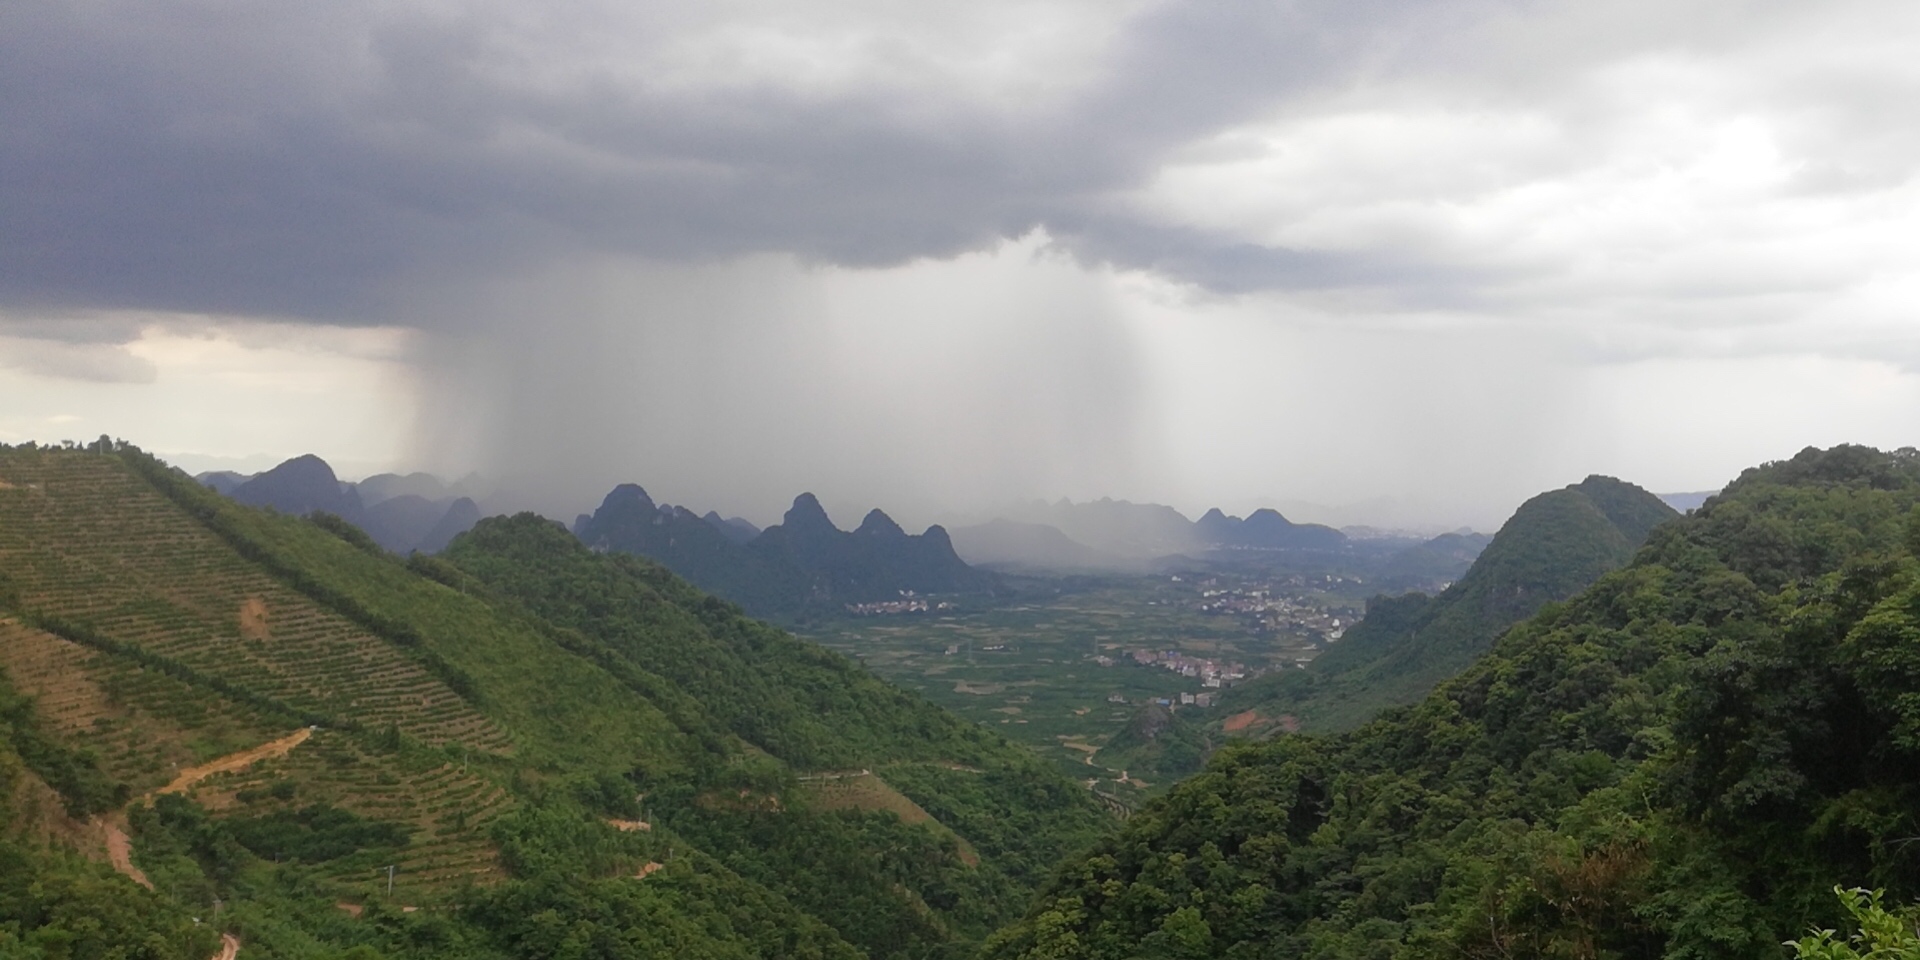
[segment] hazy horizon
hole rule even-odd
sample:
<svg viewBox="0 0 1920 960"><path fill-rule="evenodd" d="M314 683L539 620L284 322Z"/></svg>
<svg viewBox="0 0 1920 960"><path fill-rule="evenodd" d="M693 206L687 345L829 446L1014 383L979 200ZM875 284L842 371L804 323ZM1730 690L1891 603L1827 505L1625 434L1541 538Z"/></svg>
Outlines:
<svg viewBox="0 0 1920 960"><path fill-rule="evenodd" d="M639 484L656 502L730 517L741 517L762 528L779 523L795 497L814 493L838 528L853 530L869 510L880 509L913 533L937 524L950 529L998 520L1017 519L1021 507L1065 501L1081 504L1110 500L1171 507L1192 521L1214 508L1240 518L1260 509L1274 509L1295 523L1322 524L1339 528L1370 527L1389 532L1428 535L1467 529L1492 534L1519 505L1518 500L1497 516L1489 515L1477 522L1459 517L1449 518L1416 501L1394 498L1345 503L1322 503L1258 496L1239 503L1165 503L1120 497L1038 498L1009 501L969 511L938 509L907 512L879 503L850 500L801 489L775 504L756 504L746 507L693 500L679 501L656 494L640 477L617 482ZM435 476L443 485L465 487L452 495L475 495L483 507L509 511L530 510L566 524L580 513L591 513L605 495L605 490L589 502L540 504L531 496L499 488L485 475L469 474L462 477ZM285 461L271 457L228 458L150 451L172 465L198 476L224 471L252 477ZM348 470L328 460L340 481L359 483L373 476L405 473L383 469ZM1721 488L1686 491L1650 490L1660 497L1712 494Z"/></svg>

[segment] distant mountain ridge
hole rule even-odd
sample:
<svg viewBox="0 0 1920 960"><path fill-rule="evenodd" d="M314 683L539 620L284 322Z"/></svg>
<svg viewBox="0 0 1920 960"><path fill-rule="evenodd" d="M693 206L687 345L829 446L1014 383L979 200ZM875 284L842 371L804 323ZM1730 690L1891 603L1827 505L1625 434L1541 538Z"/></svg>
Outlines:
<svg viewBox="0 0 1920 960"><path fill-rule="evenodd" d="M1319 551L1346 549L1349 539L1344 532L1319 524L1296 524L1271 507L1257 510L1244 519L1213 508L1195 522L1171 506L1106 498L1080 503L1065 499L1053 502L1035 501L1006 508L993 522L956 529L956 539L985 562L1040 568L1081 569L1138 567L1141 560L1222 550ZM1059 536L1038 531L1042 527L1053 529Z"/></svg>
<svg viewBox="0 0 1920 960"><path fill-rule="evenodd" d="M1269 719L1291 714L1308 727L1343 728L1362 722L1383 706L1414 701L1485 651L1505 628L1534 614L1548 602L1566 599L1627 562L1655 526L1679 515L1658 498L1637 486L1608 477L1591 476L1580 483L1538 495L1523 503L1479 554L1466 575L1436 596L1416 593L1370 600L1366 616L1305 670L1274 673L1228 692L1222 701L1229 710L1255 710Z"/></svg>
<svg viewBox="0 0 1920 960"><path fill-rule="evenodd" d="M635 483L615 487L596 511L577 520L574 533L592 549L641 555L655 560L691 582L762 615L791 614L802 610L899 599L904 594L982 595L1000 590L996 576L972 568L957 555L945 529L935 524L919 535L908 534L882 510L872 509L854 531L840 531L810 492L799 495L780 523L746 536L752 525L743 520L722 520L712 511L703 517L684 507L657 504Z"/></svg>
<svg viewBox="0 0 1920 960"><path fill-rule="evenodd" d="M1107 498L1078 504L1065 498L1051 503L1037 501L1017 506L1003 512L1003 519L1055 527L1072 540L1095 550L1123 556L1152 556L1178 553L1196 549L1200 542L1194 533L1192 521L1172 507L1159 504L1141 504Z"/></svg>
<svg viewBox="0 0 1920 960"><path fill-rule="evenodd" d="M195 478L199 483L244 504L266 507L297 517L319 512L335 515L360 528L384 549L403 555L413 552L438 553L454 538L478 522L482 511L461 485L449 485L428 474L380 474L356 483L340 481L330 465L318 455L308 454L292 458L262 473L246 476L228 471L207 472Z"/></svg>
<svg viewBox="0 0 1920 960"><path fill-rule="evenodd" d="M1320 524L1295 524L1275 510L1268 508L1257 509L1245 519L1226 515L1219 508L1212 508L1195 525L1195 532L1203 543L1210 546L1232 548L1336 550L1343 546L1349 538L1340 531Z"/></svg>
<svg viewBox="0 0 1920 960"><path fill-rule="evenodd" d="M716 511L710 511L701 518L714 526L730 539L737 543L749 542L760 534L762 529L741 517L722 518Z"/></svg>
<svg viewBox="0 0 1920 960"><path fill-rule="evenodd" d="M1688 513L1703 506L1707 500L1722 491L1716 490L1702 491L1663 493L1656 495L1669 506L1681 513Z"/></svg>
<svg viewBox="0 0 1920 960"><path fill-rule="evenodd" d="M1117 565L1118 559L1074 540L1055 526L996 518L986 523L954 529L951 535L957 553L970 564L988 564L1006 567L1043 570L1084 570L1109 568Z"/></svg>

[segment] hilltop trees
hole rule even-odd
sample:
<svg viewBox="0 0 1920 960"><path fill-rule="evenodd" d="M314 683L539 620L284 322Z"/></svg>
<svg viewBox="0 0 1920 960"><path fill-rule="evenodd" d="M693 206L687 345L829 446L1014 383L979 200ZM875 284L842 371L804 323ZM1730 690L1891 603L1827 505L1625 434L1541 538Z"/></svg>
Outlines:
<svg viewBox="0 0 1920 960"><path fill-rule="evenodd" d="M1283 739L1222 750L1205 771L1134 817L1117 835L1071 865L1025 921L996 938L991 957L1750 957L1776 954L1785 939L1841 920L1830 893L1834 881L1882 886L1896 902L1920 896L1920 862L1907 839L1920 833L1920 741L1913 736L1920 672L1911 669L1911 638L1920 635L1920 563L1910 551L1913 512L1920 499L1920 455L1841 447L1750 470L1698 513L1658 527L1631 565L1509 631L1490 653L1424 700L1341 737Z"/></svg>

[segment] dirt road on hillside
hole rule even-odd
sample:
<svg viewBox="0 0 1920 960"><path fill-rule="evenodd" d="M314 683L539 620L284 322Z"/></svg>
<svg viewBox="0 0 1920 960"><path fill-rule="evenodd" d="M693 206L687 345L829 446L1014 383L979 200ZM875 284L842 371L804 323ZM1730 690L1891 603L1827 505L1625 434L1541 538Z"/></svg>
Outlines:
<svg viewBox="0 0 1920 960"><path fill-rule="evenodd" d="M154 886L149 879L131 860L131 841L124 829L113 821L101 819L98 823L104 835L105 844L110 862L114 869L149 890L153 890Z"/></svg>
<svg viewBox="0 0 1920 960"><path fill-rule="evenodd" d="M166 786L157 790L154 794L183 793L199 781L220 773L236 772L263 760L281 757L311 737L313 728L300 729L287 736L250 749L222 757L208 763L186 769Z"/></svg>
<svg viewBox="0 0 1920 960"><path fill-rule="evenodd" d="M241 943L234 935L228 933L221 936L222 946L221 951L210 960L236 960Z"/></svg>

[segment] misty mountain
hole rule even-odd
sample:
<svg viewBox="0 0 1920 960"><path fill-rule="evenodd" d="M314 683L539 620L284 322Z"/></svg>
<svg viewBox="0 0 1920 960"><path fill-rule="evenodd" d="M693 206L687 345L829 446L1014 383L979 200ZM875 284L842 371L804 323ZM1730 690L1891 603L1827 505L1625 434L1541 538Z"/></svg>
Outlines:
<svg viewBox="0 0 1920 960"><path fill-rule="evenodd" d="M376 504L402 496L413 496L430 501L445 501L453 499L455 495L448 485L435 476L421 471L405 475L388 473L369 476L355 485L363 503L370 507Z"/></svg>
<svg viewBox="0 0 1920 960"><path fill-rule="evenodd" d="M1065 570L1115 569L1129 565L1125 559L1095 550L1074 540L1052 525L996 519L987 523L957 528L950 533L957 554L969 564L1005 567L1014 569Z"/></svg>
<svg viewBox="0 0 1920 960"><path fill-rule="evenodd" d="M438 523L447 511L447 505L413 494L403 494L365 507L356 522L374 541L387 550L403 554L415 548Z"/></svg>
<svg viewBox="0 0 1920 960"><path fill-rule="evenodd" d="M658 562L695 585L730 600L759 616L790 612L805 604L811 592L811 577L792 565L769 562L764 556L729 537L725 531L687 509L656 504L638 484L621 484L609 493L595 512L581 517L573 529L576 536L594 550L640 555Z"/></svg>
<svg viewBox="0 0 1920 960"><path fill-rule="evenodd" d="M1107 499L1077 504L1065 498L1050 504L1040 500L1022 504L1003 512L1002 518L1023 523L1053 526L1073 541L1101 552L1130 557L1153 557L1189 551L1200 546L1191 521L1172 507L1158 504L1135 504L1128 501Z"/></svg>
<svg viewBox="0 0 1920 960"><path fill-rule="evenodd" d="M1057 544L1050 548L1071 556L1064 564L1039 559L1046 533L1001 528L969 535L986 556L1005 556L1008 561L1037 566L1113 566L1123 558L1153 558L1211 550L1337 550L1345 547L1349 538L1339 530L1317 524L1295 524L1270 507L1257 510L1244 519L1213 508L1196 523L1172 507L1105 498L1083 504L1066 500L1024 503L1004 511L999 519L1030 526L1052 527L1068 541L1094 551L1091 560ZM1016 542L1015 537L1026 537L1031 543Z"/></svg>
<svg viewBox="0 0 1920 960"><path fill-rule="evenodd" d="M483 517L481 509L471 498L463 496L453 501L446 508L439 519L418 542L414 548L423 553L434 554L443 551L453 539L477 525Z"/></svg>
<svg viewBox="0 0 1920 960"><path fill-rule="evenodd" d="M1456 579L1466 572L1493 539L1490 535L1466 531L1439 535L1394 554L1381 567L1378 578L1387 583L1415 583L1423 581Z"/></svg>
<svg viewBox="0 0 1920 960"><path fill-rule="evenodd" d="M1461 579L1436 596L1415 593L1369 600L1366 616L1305 670L1270 674L1228 691L1222 703L1232 710L1256 710L1268 720L1291 714L1309 728L1346 728L1364 721L1385 706L1414 702L1483 653L1505 628L1534 614L1548 602L1566 599L1628 562L1653 528L1678 514L1644 489L1612 478L1592 476L1580 483L1528 499L1494 536Z"/></svg>
<svg viewBox="0 0 1920 960"><path fill-rule="evenodd" d="M1656 494L1661 500L1676 511L1682 513L1688 513L1702 506L1707 499L1718 494L1720 490L1668 493Z"/></svg>
<svg viewBox="0 0 1920 960"><path fill-rule="evenodd" d="M751 541L761 533L761 529L749 521L739 517L723 518L715 511L710 511L702 517L734 542L743 544Z"/></svg>
<svg viewBox="0 0 1920 960"><path fill-rule="evenodd" d="M909 535L880 509L871 510L853 532L838 530L812 493L798 496L779 524L766 528L747 548L774 562L785 562L812 575L814 597L836 603L861 603L896 598L903 593L975 594L996 592L999 583L993 575L972 569L956 553L945 528L934 524L918 535Z"/></svg>
<svg viewBox="0 0 1920 960"><path fill-rule="evenodd" d="M377 475L357 484L341 481L324 459L311 454L293 458L267 471L248 477L226 471L202 474L195 480L240 502L298 516L321 512L335 515L359 527L383 548L402 555L415 551L434 553L480 520L481 511L471 499L450 493L455 488L426 473Z"/></svg>
<svg viewBox="0 0 1920 960"><path fill-rule="evenodd" d="M196 476L197 481L223 495L230 494L233 490L249 480L252 475L229 471L210 471Z"/></svg>
<svg viewBox="0 0 1920 960"><path fill-rule="evenodd" d="M1347 543L1346 534L1320 524L1294 524L1276 510L1265 508L1257 510L1244 519L1224 514L1219 508L1213 508L1194 524L1194 533L1201 542L1209 546L1248 549L1297 549L1328 550L1339 549Z"/></svg>
<svg viewBox="0 0 1920 960"><path fill-rule="evenodd" d="M906 592L921 594L975 594L996 592L999 583L993 575L973 569L958 557L944 529L936 525L917 535L909 535L882 511L873 509L855 531L843 531L833 523L812 493L798 496L780 524L769 527L744 543L739 538L749 524L699 515L686 508L655 503L638 484L622 484L609 494L598 510L576 522L575 534L592 549L636 554L653 559L698 586L726 598L759 615L793 614L807 608L832 609L848 604L896 599Z"/></svg>
<svg viewBox="0 0 1920 960"><path fill-rule="evenodd" d="M309 454L290 459L233 487L227 495L244 504L268 507L285 514L301 516L316 512L330 513L357 523L362 519L363 506L351 486L342 484L326 461L317 456Z"/></svg>

